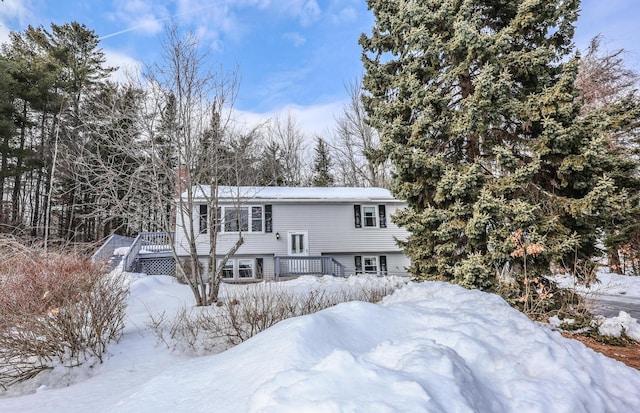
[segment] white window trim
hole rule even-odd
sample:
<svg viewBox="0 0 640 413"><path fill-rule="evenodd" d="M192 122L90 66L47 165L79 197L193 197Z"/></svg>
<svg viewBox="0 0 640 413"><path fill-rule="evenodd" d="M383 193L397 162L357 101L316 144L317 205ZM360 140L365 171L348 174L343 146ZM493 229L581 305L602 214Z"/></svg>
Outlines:
<svg viewBox="0 0 640 413"><path fill-rule="evenodd" d="M227 265L231 264L232 270L232 277L222 277L223 281L225 279L235 279L235 264L234 259L228 259L226 263L226 265ZM222 260L217 260L217 264L219 267L222 263Z"/></svg>
<svg viewBox="0 0 640 413"><path fill-rule="evenodd" d="M246 280L247 279L254 279L255 277L255 260L253 259L237 259L237 278L240 279ZM251 275L248 277L241 277L240 274L240 265L242 261L248 261L250 265Z"/></svg>
<svg viewBox="0 0 640 413"><path fill-rule="evenodd" d="M221 218L220 225L220 233L237 234L241 232L246 233L251 233L260 234L265 233L265 210L264 205L243 205L239 207L233 206L229 206L219 205ZM248 224L247 231L226 231L226 223L225 219L227 210L235 210L242 209L247 208ZM262 212L260 220L261 220L261 231L253 231L253 216L252 212L254 207L256 208L260 208Z"/></svg>
<svg viewBox="0 0 640 413"><path fill-rule="evenodd" d="M362 227L363 229L368 228L379 228L379 226L378 205L361 205L361 213ZM371 226L366 225L366 221L367 221L365 213L365 208L373 208L374 213L373 216L375 223L375 225Z"/></svg>
<svg viewBox="0 0 640 413"><path fill-rule="evenodd" d="M380 270L379 264L379 260L378 256L362 256L362 273L367 274L379 274ZM365 268L367 267L366 262L369 259L373 259L375 263L375 269L374 271L368 270Z"/></svg>
<svg viewBox="0 0 640 413"><path fill-rule="evenodd" d="M256 269L256 260L252 258L237 258L233 259L229 258L226 263L227 265L231 264L232 268L233 276L231 277L223 277L222 280L251 280L257 278L255 273ZM249 261L251 266L251 277L240 277L240 261ZM222 260L217 260L218 265L221 265Z"/></svg>

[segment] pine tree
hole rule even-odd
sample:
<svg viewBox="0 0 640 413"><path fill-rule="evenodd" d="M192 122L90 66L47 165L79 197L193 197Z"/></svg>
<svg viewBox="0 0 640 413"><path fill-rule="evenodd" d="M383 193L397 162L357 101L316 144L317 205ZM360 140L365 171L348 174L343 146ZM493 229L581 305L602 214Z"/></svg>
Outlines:
<svg viewBox="0 0 640 413"><path fill-rule="evenodd" d="M600 111L606 113L614 122L607 136L609 147L627 155L618 160L615 170L611 171L611 176L618 186L626 188L629 194L630 207L619 211L609 222L605 230L603 243L607 248L609 270L621 274L625 273L625 264L624 260L635 263L640 256L640 209L637 202L640 197L640 178L637 173L640 160L638 159L640 128L640 93L638 89L640 75L628 67L623 58L625 53L624 49L609 51L602 48L602 36L598 36L591 40L590 45L581 57L580 68L576 81L583 103L582 112ZM631 265L632 272L638 273L638 265Z"/></svg>
<svg viewBox="0 0 640 413"><path fill-rule="evenodd" d="M312 185L318 187L328 187L333 185L335 180L330 170L331 168L331 161L328 146L324 140L318 136L315 151L314 166L312 180Z"/></svg>
<svg viewBox="0 0 640 413"><path fill-rule="evenodd" d="M610 176L620 156L607 148L606 130L612 126L612 116L602 112L583 115L575 83L579 63L572 41L579 0L453 0L407 1L367 0L376 20L371 36L361 35L365 73L363 84L368 93L363 100L373 125L382 135L383 147L397 170L393 187L394 194L408 202L408 208L395 215L395 222L411 231L403 247L412 260L411 272L419 279L443 279L474 288L495 290L509 282L526 289L535 275L548 273L551 262L588 272L592 257L598 253L596 240L606 221L627 199Z"/></svg>
<svg viewBox="0 0 640 413"><path fill-rule="evenodd" d="M11 73L15 71L15 64L3 56L0 56L0 201L4 201L5 181L12 176L19 176L19 172L10 166L10 162L17 158L16 132L17 128L16 121L19 115L17 108L13 105L18 93L18 83ZM7 216L8 214L3 205L0 209L0 223L4 225L11 221Z"/></svg>
<svg viewBox="0 0 640 413"><path fill-rule="evenodd" d="M58 83L68 106L61 114L60 130L61 144L64 149L61 153L60 171L61 175L59 194L62 205L61 228L66 240L91 241L95 239L96 230L90 217L95 212L93 206L97 201L89 189L82 184L82 179L75 175L75 158L87 147L93 146L97 142L92 142L88 130L90 124L96 121L95 114L87 110L89 102L99 94L114 68L105 67L106 58L99 46L99 39L96 33L80 23L72 22L61 25L51 24L51 31L41 30L50 54L56 61L60 68Z"/></svg>
<svg viewBox="0 0 640 413"><path fill-rule="evenodd" d="M61 110L62 100L57 82L61 70L54 57L49 54L47 44L43 39L43 32L30 26L22 33L14 32L10 33L10 41L2 45L2 53L11 63L11 68L4 74L13 78L16 88L13 92L12 101L15 110L16 136L12 138L18 150L12 162L13 177L11 221L15 228L30 229L31 236L42 236L46 225L46 214L42 212L49 186L51 173L53 168L52 157L56 127Z"/></svg>

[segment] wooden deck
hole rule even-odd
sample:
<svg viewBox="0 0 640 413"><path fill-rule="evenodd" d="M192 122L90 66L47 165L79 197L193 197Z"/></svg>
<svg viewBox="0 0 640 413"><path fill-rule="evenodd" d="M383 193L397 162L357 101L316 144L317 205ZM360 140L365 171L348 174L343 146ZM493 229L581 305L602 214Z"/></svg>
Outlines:
<svg viewBox="0 0 640 413"><path fill-rule="evenodd" d="M275 278L278 280L283 277L287 277L305 275L329 275L345 277L345 267L330 256L312 256L302 257L280 256L274 257L275 263Z"/></svg>
<svg viewBox="0 0 640 413"><path fill-rule="evenodd" d="M174 235L161 232L147 232L139 234L131 244L128 251L122 258L122 263L124 271L137 272L158 275L175 275L176 267L172 253L171 244ZM298 257L286 256L274 256L274 272L273 276L276 281L294 278L304 275L331 275L341 277L345 277L345 267L331 256L302 256ZM224 282L243 282L242 280L233 280L225 279ZM243 281L250 282L263 281L251 278Z"/></svg>

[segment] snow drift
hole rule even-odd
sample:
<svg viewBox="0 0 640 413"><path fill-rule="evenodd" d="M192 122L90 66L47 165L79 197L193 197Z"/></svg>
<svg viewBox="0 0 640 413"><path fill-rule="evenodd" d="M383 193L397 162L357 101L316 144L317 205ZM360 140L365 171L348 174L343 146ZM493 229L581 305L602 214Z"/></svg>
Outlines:
<svg viewBox="0 0 640 413"><path fill-rule="evenodd" d="M138 328L128 327L123 341L114 347L113 356L90 377L65 388L48 388L31 395L0 399L0 411L41 412L253 412L625 412L640 412L640 372L592 351L577 341L566 339L546 326L534 323L505 303L500 297L443 283L410 283L378 305L359 302L344 303L311 315L286 320L231 349L217 355L186 358L155 344L151 332L142 329L140 319L150 307L173 306L189 298L188 291L167 277L148 277L132 280L130 311ZM352 285L354 280L302 277L289 285L299 291L307 284L311 288Z"/></svg>

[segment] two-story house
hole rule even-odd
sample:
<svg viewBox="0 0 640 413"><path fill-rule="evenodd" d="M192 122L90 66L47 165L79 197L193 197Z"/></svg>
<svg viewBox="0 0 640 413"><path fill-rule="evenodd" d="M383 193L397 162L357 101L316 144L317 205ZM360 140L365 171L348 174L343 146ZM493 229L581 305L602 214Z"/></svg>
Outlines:
<svg viewBox="0 0 640 413"><path fill-rule="evenodd" d="M216 219L217 236L216 254L220 260L233 246L241 235L244 239L243 244L227 262L224 271L225 280L242 281L270 279L306 274L323 274L346 275L358 273L387 274L405 274L409 261L397 244L396 239L405 240L408 232L392 223L390 217L398 208L403 208L405 203L394 198L388 190L380 188L315 187L311 188L287 187L219 187L214 202L207 202L211 199L210 186L194 188L194 201L188 204L194 208L191 214L178 214L175 237L176 249L179 256L187 256L188 246L185 230L193 227L199 259L205 269L210 246L209 219ZM184 222L186 216L191 216L194 222ZM209 211L210 205L215 205L216 211Z"/></svg>
<svg viewBox="0 0 640 413"><path fill-rule="evenodd" d="M93 259L114 262L120 261L114 251L126 251L121 259L124 270L159 275L176 275L173 249L180 260L189 258L189 239L193 239L200 264L206 269L210 252L211 228L216 230L215 254L219 264L241 236L244 242L226 263L223 274L226 282L248 282L262 280L274 280L307 274L344 276L361 273L384 275L405 275L410 262L396 242L407 238L407 231L395 225L390 218L397 209L406 207L406 203L393 197L388 190L380 188L329 187L325 188L273 187L218 187L214 195L208 186L193 186L189 202L186 190L176 200L175 233L141 233L134 239L114 235L94 254Z"/></svg>

